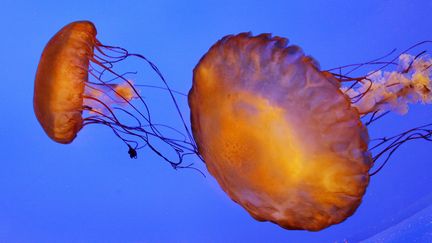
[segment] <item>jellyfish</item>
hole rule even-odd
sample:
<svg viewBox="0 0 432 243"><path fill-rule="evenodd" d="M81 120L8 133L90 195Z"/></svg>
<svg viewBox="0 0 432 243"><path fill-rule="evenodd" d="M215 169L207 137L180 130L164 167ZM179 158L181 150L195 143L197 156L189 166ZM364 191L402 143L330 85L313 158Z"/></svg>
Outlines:
<svg viewBox="0 0 432 243"><path fill-rule="evenodd" d="M171 90L163 76L155 64L142 55L130 53L125 48L104 45L96 37L97 32L94 24L89 21L76 21L65 26L53 36L44 49L37 70L34 88L34 111L39 122L47 135L56 142L63 144L69 144L76 138L79 131L89 125L102 125L112 130L116 136L127 145L129 156L137 159L137 149L148 148L168 162L175 168L188 168L192 165L182 166L184 156L196 153L196 146L184 121L175 97L175 91ZM155 121L151 115L149 105L142 96L139 89L146 86L167 90L182 125L186 132L182 132L177 128ZM119 73L114 67L128 58L134 58L145 61L157 75L163 86L155 86L136 83L128 77L136 72ZM160 145L172 150L175 158L161 152Z"/></svg>
<svg viewBox="0 0 432 243"><path fill-rule="evenodd" d="M354 213L361 203L371 176L376 172L371 171L378 159L389 155L407 140L419 138L430 139L430 125L416 128L398 135L380 140L371 148L367 126L391 110L406 111L406 103L431 102L430 71L431 61L417 61L412 57L401 55L403 69L396 72L384 73L382 68L363 77L349 78L349 71L343 73L346 67L332 70L322 71L314 59L305 55L298 46L288 44L287 39L266 34L252 36L249 32L224 37L211 47L195 67L193 74L193 84L188 97L191 114L192 133L210 174L214 176L221 187L232 200L239 204L257 221L270 221L286 229L318 231L343 221ZM373 154L375 146L381 147L380 152ZM385 67L396 63L392 61L385 62ZM365 64L350 66L356 70ZM379 60L367 64L384 63ZM405 78L411 75L416 78Z"/></svg>

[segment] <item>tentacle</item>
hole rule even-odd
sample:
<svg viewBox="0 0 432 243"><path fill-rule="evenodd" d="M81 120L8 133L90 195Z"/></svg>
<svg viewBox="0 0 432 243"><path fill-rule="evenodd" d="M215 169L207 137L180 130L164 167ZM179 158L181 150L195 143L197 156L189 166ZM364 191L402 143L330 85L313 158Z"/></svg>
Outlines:
<svg viewBox="0 0 432 243"><path fill-rule="evenodd" d="M90 76L92 79L87 82L86 87L90 92L82 98L95 103L89 103L84 106L83 110L88 112L88 117L84 118L84 126L95 124L103 125L109 127L117 137L119 137L126 145L133 144L133 151L147 147L170 164L174 169L181 168L197 169L192 166L192 163L183 166L185 156L195 155L202 160L200 156L195 142L180 110L179 106L174 94L178 94L186 96L186 94L173 90L169 86L166 80L156 65L140 54L131 54L125 49L118 47L103 45L96 39L94 56L90 59L91 63L89 69ZM137 89L137 87L147 87L166 90L172 101L184 128L185 132L164 124L156 123L152 118L150 108ZM162 82L162 86L141 84L134 84L125 77L136 74L138 72L124 72L120 74L114 71L114 65L130 57L135 57L144 61L155 71ZM155 147L156 139L170 147L177 155L177 160L172 160ZM115 89L120 82L126 84L130 88L133 93L132 100L126 98ZM103 97L95 97L91 96L91 89L98 94L101 93ZM174 137L166 136L164 132L174 133ZM121 121L127 117L132 118L132 126L130 121Z"/></svg>

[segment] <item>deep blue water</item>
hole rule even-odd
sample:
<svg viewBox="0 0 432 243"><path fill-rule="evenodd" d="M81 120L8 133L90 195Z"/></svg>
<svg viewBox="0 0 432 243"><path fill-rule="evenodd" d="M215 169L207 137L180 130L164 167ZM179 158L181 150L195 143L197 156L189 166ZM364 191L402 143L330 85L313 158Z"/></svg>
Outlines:
<svg viewBox="0 0 432 243"><path fill-rule="evenodd" d="M34 77L41 52L49 38L67 23L78 20L91 20L97 27L99 40L105 43L124 47L133 52L144 54L158 65L173 89L187 93L191 85L192 69L212 44L225 35L251 30L254 34L271 33L288 38L317 60L323 69L354 63L365 62L384 55L394 48L401 50L421 41L432 39L430 23L432 1L420 0L346 1L342 0L320 1L66 1L34 1L0 0L0 37L2 86L0 96L0 242L334 242L346 239L350 242L369 239L369 242L432 242L431 212L432 196L430 169L432 144L418 141L403 146L381 172L372 178L363 202L355 214L342 223L319 232L289 231L270 223L261 223L254 220L240 207L229 199L210 176L204 178L192 170L174 170L155 155L147 151L140 152L138 160L129 159L126 148L108 129L101 127L86 127L71 145L56 144L47 137L36 120L32 105ZM430 122L432 115L431 106L413 105L407 116L390 115L381 120L369 130L371 138ZM155 115L166 121L172 121L177 117L156 109ZM189 112L185 97L179 97L182 113L188 118ZM194 163L208 175L204 165L195 157ZM155 79L154 74L149 73L149 78ZM426 45L424 49L431 49L431 45ZM142 68L133 66L133 71Z"/></svg>

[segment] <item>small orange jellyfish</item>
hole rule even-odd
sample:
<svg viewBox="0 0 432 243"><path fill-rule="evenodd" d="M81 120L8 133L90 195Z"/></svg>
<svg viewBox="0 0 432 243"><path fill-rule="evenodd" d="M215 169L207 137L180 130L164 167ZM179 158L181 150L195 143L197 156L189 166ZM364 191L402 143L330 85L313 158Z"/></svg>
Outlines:
<svg viewBox="0 0 432 243"><path fill-rule="evenodd" d="M246 209L258 221L271 221L287 229L298 229L317 231L341 222L354 213L360 204L370 178L370 170L374 162L380 155L373 157L368 147L369 139L366 127L361 120L363 116L372 114L371 122L385 105L391 108L396 99L390 95L381 102L368 96L375 87L368 82L370 76L354 79L320 70L317 63L311 58L304 55L298 46L287 46L287 39L264 34L253 37L249 32L232 36L226 36L210 48L194 69L193 85L189 93L189 105L191 109L192 130L199 150L209 170L229 197ZM390 152L396 148L398 136L394 136L396 142L387 146L382 152ZM406 135L414 133L408 132L399 136L399 142L407 140ZM431 133L428 129L420 138L429 138ZM430 87L423 87L423 92L430 96ZM352 86L341 87L342 82L351 82ZM377 91L374 96L386 97ZM410 90L398 90L407 95ZM395 84L389 84L389 89L395 88ZM406 89L410 87L406 81Z"/></svg>
<svg viewBox="0 0 432 243"><path fill-rule="evenodd" d="M138 87L143 85L136 85L125 76L132 73L119 74L112 68L118 63L130 57L134 57L145 61L157 74L163 83L163 89L168 90L188 135L189 131L183 120L173 93L157 67L144 56L130 53L123 48L104 45L96 39L96 29L93 23L86 21L77 21L67 25L51 38L44 50L39 63L35 80L34 93L34 111L39 122L48 136L58 143L67 144L72 142L83 127L92 124L97 124L109 127L128 147L131 158L137 158L136 150L147 147L167 161L175 168L179 168L184 156L188 154L195 154L196 148L191 136L187 137L167 137L163 132L168 130L170 134L180 134L178 130L168 126L153 122L150 114L149 107L141 96ZM160 152L156 145L161 143L171 148L177 155L177 159L171 159Z"/></svg>

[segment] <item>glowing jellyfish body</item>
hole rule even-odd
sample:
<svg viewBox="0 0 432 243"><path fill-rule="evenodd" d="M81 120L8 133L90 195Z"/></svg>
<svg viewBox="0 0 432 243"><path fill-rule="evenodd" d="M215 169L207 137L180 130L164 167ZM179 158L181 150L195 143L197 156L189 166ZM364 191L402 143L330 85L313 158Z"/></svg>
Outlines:
<svg viewBox="0 0 432 243"><path fill-rule="evenodd" d="M44 129L47 135L55 141L61 143L69 143L75 138L77 133L82 127L82 118L83 96L85 83L88 79L88 72L89 62L93 55L93 51L95 43L96 30L94 26L91 22L84 21L82 22L75 22L66 26L51 39L44 50L40 60L35 80L34 99L34 111L40 123Z"/></svg>
<svg viewBox="0 0 432 243"><path fill-rule="evenodd" d="M155 86L149 85L134 85L126 76L137 73L128 71L121 74L114 70L114 66L129 57L133 57L149 65L163 83L163 87L156 87L167 90L170 98L177 105L176 101L170 88L158 68L143 55L130 53L125 48L104 45L96 39L97 32L93 23L86 21L76 21L65 26L53 36L44 49L39 63L35 80L34 93L34 111L39 122L48 136L56 142L66 144L71 143L76 137L78 132L85 126L95 124L106 126L127 145L130 158L137 158L137 149L148 148L168 162L175 168L190 167L181 165L184 155L197 153L194 142L187 138L181 139L176 138L180 132L161 122L153 123L155 119L150 117L150 108L138 91L139 86ZM175 152L176 159L170 158L160 151L154 143L167 146ZM175 130L175 135L169 136L164 135L167 130L172 134ZM184 123L180 113L177 107L182 122Z"/></svg>
<svg viewBox="0 0 432 243"><path fill-rule="evenodd" d="M321 72L311 58L306 57L297 46L286 46L287 39L265 35L253 37L248 34L240 34L235 36L227 36L215 44L200 61L194 71L193 86L189 94L193 134L209 171L217 180L223 189L233 200L241 205L256 219L262 221L271 221L287 229L303 229L315 231L343 221L353 213L359 205L368 184L369 178L368 172L373 161L367 149L368 141L367 131L361 122L357 110L351 107L350 99L341 92L338 82L330 74Z"/></svg>

